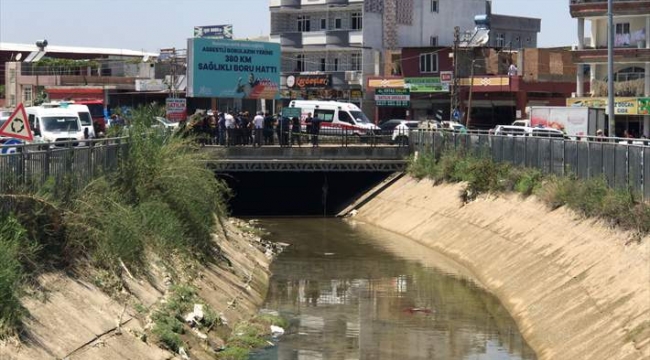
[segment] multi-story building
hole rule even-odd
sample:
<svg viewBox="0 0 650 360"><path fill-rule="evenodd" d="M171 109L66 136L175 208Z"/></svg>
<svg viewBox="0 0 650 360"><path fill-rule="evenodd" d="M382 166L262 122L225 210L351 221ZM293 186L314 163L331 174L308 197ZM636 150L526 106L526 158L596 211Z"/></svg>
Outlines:
<svg viewBox="0 0 650 360"><path fill-rule="evenodd" d="M485 14L490 3L486 0L275 0L270 0L271 24L271 40L282 44L282 74L283 96L286 101L295 98L316 98L345 99L361 103L365 78L372 76L384 76L385 65L393 60L386 57L387 51L408 47L431 46L451 46L453 42L454 26L469 29L474 27L473 19L476 15ZM438 64L430 64L432 69Z"/></svg>
<svg viewBox="0 0 650 360"><path fill-rule="evenodd" d="M613 0L613 7L615 37L614 44L614 76L616 125L615 134L621 136L625 130L634 135L650 136L650 75L650 42L647 37L650 26L650 0ZM606 107L607 101L607 56L608 37L607 0L569 0L571 16L577 19L578 42L573 51L573 60L578 66L576 90L576 97L567 101L568 105L577 106ZM585 24L588 20L591 24L591 37L587 40L585 36ZM591 94L585 92L585 81L591 84Z"/></svg>

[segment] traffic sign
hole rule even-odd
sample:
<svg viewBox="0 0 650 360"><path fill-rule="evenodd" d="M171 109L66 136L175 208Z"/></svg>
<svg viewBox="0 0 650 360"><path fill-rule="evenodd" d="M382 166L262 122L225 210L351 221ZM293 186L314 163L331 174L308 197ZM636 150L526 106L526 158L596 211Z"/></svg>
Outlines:
<svg viewBox="0 0 650 360"><path fill-rule="evenodd" d="M24 106L21 102L2 127L0 127L0 136L5 136L13 138L25 140L29 141L33 141L33 136L25 111Z"/></svg>
<svg viewBox="0 0 650 360"><path fill-rule="evenodd" d="M15 139L9 139L0 145L0 153L3 154L13 154L18 152L18 148L14 145L19 145L23 143L19 140Z"/></svg>

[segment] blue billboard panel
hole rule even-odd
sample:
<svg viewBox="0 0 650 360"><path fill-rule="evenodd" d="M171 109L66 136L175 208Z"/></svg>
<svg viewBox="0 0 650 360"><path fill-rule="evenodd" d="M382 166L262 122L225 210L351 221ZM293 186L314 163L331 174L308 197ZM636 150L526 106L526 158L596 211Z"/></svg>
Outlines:
<svg viewBox="0 0 650 360"><path fill-rule="evenodd" d="M232 25L213 25L209 26L194 26L194 37L197 38L226 39L232 39L233 35L232 29Z"/></svg>
<svg viewBox="0 0 650 360"><path fill-rule="evenodd" d="M249 99L274 99L279 96L280 82L280 44L263 42L205 39L196 38L188 40L188 80L187 97L196 97L242 98Z"/></svg>

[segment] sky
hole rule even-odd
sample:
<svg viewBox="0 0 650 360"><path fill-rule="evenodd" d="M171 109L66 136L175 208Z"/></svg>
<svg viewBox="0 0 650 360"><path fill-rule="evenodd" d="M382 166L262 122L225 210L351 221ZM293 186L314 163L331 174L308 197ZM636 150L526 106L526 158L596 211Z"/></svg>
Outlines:
<svg viewBox="0 0 650 360"><path fill-rule="evenodd" d="M0 0L0 42L21 43L32 43L40 39L47 39L50 45L104 47L157 52L162 48L186 48L186 39L193 36L193 27L202 25L232 24L235 38L248 38L269 34L269 0ZM569 16L569 0L493 0L493 13L542 18L542 29L538 39L538 46L547 47L572 45L577 42L577 22Z"/></svg>

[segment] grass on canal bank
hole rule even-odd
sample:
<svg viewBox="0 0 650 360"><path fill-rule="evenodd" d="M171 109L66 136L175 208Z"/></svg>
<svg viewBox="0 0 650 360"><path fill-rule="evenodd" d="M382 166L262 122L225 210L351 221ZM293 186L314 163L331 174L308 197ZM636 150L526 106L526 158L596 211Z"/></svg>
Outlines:
<svg viewBox="0 0 650 360"><path fill-rule="evenodd" d="M125 275L146 277L149 265L147 254L155 254L174 281L182 279L184 269L176 264L184 263L218 261L220 250L212 237L218 217L227 217L227 200L231 192L203 162L205 158L192 139L151 130L150 123L159 110L151 105L134 110L130 133L139 135L130 137L124 161L115 173L107 174L82 187L73 173L57 184L51 179L38 193L19 188L0 195L0 200L13 202L9 213L0 212L0 338L20 335L23 318L26 314L20 303L20 297L32 287L34 278L43 272L63 270L81 277L91 277L85 269L93 269L105 276L101 279L87 279L100 286L110 295L117 296L124 288L120 279Z"/></svg>
<svg viewBox="0 0 650 360"><path fill-rule="evenodd" d="M448 151L437 157L430 153L421 153L416 157L411 158L408 171L413 176L420 179L429 178L436 182L466 182L466 188L460 195L464 202L473 201L479 194L492 193L517 192L525 196L534 195L554 210L560 207L565 206L586 217L602 219L611 225L621 229L634 232L638 239L650 233L650 204L643 202L639 196L628 189L614 189L609 187L603 178L580 180L573 176L561 177L546 175L535 169L517 167L506 163L497 163L486 156L478 156L457 151Z"/></svg>

